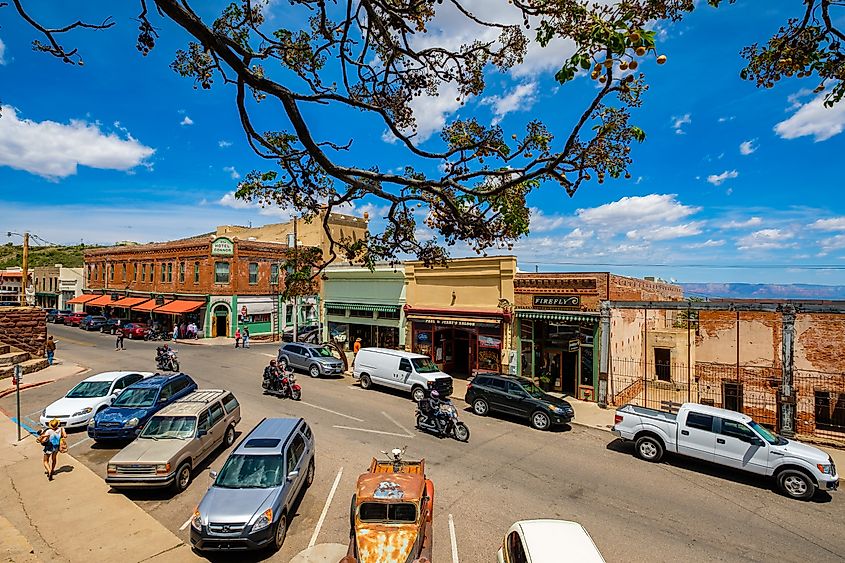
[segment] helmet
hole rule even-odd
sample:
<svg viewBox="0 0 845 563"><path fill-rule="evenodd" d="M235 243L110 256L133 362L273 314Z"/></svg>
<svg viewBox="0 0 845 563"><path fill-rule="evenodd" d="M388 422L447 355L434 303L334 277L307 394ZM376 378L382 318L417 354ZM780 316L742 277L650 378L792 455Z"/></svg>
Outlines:
<svg viewBox="0 0 845 563"><path fill-rule="evenodd" d="M276 365L276 361L277 360L273 359L269 361L271 366L275 366Z"/></svg>
<svg viewBox="0 0 845 563"><path fill-rule="evenodd" d="M434 399L439 399L440 395L438 391L436 390L432 390L430 396Z"/></svg>

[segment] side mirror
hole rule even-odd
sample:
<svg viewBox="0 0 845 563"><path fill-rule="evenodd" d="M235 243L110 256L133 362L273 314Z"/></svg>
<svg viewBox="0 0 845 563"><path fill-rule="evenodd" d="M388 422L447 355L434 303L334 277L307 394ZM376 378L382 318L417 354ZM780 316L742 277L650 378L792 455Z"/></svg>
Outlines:
<svg viewBox="0 0 845 563"><path fill-rule="evenodd" d="M206 435L207 435L208 431L205 429L198 429L196 435L197 438L200 438Z"/></svg>
<svg viewBox="0 0 845 563"><path fill-rule="evenodd" d="M290 482L291 481L297 477L298 477L299 473L299 471L298 470L294 470L290 472L289 472L287 476L287 478Z"/></svg>
<svg viewBox="0 0 845 563"><path fill-rule="evenodd" d="M216 479L219 473L213 470L209 470L209 477L212 479Z"/></svg>

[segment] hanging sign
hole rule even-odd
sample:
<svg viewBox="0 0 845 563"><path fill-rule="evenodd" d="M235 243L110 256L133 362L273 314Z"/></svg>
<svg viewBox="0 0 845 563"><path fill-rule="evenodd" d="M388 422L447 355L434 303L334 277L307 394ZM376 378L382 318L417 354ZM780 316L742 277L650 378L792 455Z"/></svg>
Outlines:
<svg viewBox="0 0 845 563"><path fill-rule="evenodd" d="M232 256L234 253L234 245L231 239L224 237L218 237L211 242L211 256Z"/></svg>

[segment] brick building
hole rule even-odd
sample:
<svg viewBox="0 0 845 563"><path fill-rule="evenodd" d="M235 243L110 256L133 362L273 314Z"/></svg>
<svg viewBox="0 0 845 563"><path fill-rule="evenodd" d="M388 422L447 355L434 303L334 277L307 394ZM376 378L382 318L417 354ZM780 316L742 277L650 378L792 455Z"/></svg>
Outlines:
<svg viewBox="0 0 845 563"><path fill-rule="evenodd" d="M32 268L32 275L35 292L35 305L44 308L58 308L59 304L59 276L62 265L58 264L54 266L41 266Z"/></svg>

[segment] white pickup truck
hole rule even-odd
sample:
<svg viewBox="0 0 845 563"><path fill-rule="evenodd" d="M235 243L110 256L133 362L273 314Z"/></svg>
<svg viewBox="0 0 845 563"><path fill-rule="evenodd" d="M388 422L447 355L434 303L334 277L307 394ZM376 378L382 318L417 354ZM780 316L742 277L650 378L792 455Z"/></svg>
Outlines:
<svg viewBox="0 0 845 563"><path fill-rule="evenodd" d="M612 432L622 439L635 442L635 452L641 459L652 462L660 461L666 451L774 478L780 490L789 497L805 500L811 498L817 490L834 490L838 488L839 481L835 466L829 455L817 448L781 437L755 422L748 416L729 410L685 402L679 409L677 415L648 408L626 405L617 410Z"/></svg>

